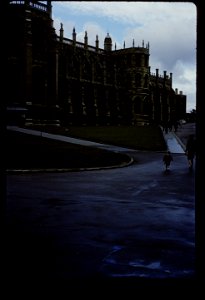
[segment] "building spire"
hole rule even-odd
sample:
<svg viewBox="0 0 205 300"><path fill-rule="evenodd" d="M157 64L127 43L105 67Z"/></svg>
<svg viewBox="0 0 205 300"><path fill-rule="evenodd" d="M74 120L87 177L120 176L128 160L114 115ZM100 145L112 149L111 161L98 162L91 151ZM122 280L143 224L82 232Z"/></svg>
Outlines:
<svg viewBox="0 0 205 300"><path fill-rule="evenodd" d="M99 48L99 44L98 35L96 35L96 42L95 40L96 50L100 49Z"/></svg>
<svg viewBox="0 0 205 300"><path fill-rule="evenodd" d="M76 42L76 36L75 27L73 27L73 31L72 36L74 45Z"/></svg>
<svg viewBox="0 0 205 300"><path fill-rule="evenodd" d="M60 23L60 27L61 25L60 30L60 40L62 43L64 35L63 25L64 24Z"/></svg>
<svg viewBox="0 0 205 300"><path fill-rule="evenodd" d="M84 41L85 47L86 49L88 45L88 40L87 31L85 31Z"/></svg>

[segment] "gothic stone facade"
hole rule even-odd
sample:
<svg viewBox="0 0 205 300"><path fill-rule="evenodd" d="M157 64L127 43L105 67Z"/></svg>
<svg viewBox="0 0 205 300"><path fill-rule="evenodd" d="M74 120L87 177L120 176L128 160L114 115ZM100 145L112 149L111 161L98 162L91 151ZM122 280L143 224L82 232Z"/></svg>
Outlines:
<svg viewBox="0 0 205 300"><path fill-rule="evenodd" d="M120 124L131 125L146 123L159 123L170 120L174 121L183 118L186 112L186 96L172 88L172 72L168 76L165 70L162 77L157 70L155 75L150 72L149 59L149 44L134 47L134 39L132 47L119 49L113 49L112 40L108 33L104 40L104 49L99 48L98 35L94 46L89 46L87 32L85 32L84 43L77 42L75 28L72 33L72 40L65 37L62 23L58 36L53 26L51 1L47 1L46 4L39 1L10 1L8 7L9 16L8 69L10 88L8 92L8 98L7 105L19 105L27 108L33 122L49 119L60 119L61 125L75 124L106 125L111 124L116 125Z"/></svg>

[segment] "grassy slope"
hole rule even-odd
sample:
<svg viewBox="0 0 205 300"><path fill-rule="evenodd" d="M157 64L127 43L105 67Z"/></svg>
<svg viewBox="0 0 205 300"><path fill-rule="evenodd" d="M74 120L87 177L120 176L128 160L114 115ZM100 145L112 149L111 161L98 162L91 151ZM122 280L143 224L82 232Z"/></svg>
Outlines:
<svg viewBox="0 0 205 300"><path fill-rule="evenodd" d="M75 137L108 144L122 146L139 150L162 151L166 149L166 144L163 137L161 130L158 126L152 125L154 126L97 126L93 127L89 126L70 126L69 128L65 128L57 127L49 128L49 126L39 127L32 127L32 128L44 131L49 132Z"/></svg>
<svg viewBox="0 0 205 300"><path fill-rule="evenodd" d="M127 155L118 153L113 153L109 151L76 145L68 143L56 141L44 138L8 131L6 140L7 156L6 169L19 168L76 168L99 167L103 167L111 165L115 165L129 161L129 157ZM146 127L116 127L112 126L100 127L74 127L72 126L66 130L63 128L40 128L43 130L49 132L54 132L60 134L86 139L99 142L127 147L140 150L152 150L163 151L166 147L161 131L158 127L144 126Z"/></svg>

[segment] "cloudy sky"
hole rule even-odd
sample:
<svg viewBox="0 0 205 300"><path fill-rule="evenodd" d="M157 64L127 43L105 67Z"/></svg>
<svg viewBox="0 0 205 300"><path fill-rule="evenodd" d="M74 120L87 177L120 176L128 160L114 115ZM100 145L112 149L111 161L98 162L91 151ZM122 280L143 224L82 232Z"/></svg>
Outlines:
<svg viewBox="0 0 205 300"><path fill-rule="evenodd" d="M158 67L160 75L163 75L163 71L166 70L168 75L173 72L173 88L183 92L187 97L187 113L196 108L196 28L197 18L195 5L191 2L159 2L115 1L53 1L53 19L56 32L59 36L60 23L63 23L64 33L64 37L72 39L72 33L74 26L77 34L76 40L80 42L84 41L85 30L88 35L88 44L95 46L96 35L98 35L100 48L104 48L104 39L108 32L111 37L113 44L113 50L115 43L117 49L123 48L124 40L126 48L132 46L133 40L135 46L141 46L144 39L145 46L149 41L150 47L150 58L149 63L152 73L156 73Z"/></svg>

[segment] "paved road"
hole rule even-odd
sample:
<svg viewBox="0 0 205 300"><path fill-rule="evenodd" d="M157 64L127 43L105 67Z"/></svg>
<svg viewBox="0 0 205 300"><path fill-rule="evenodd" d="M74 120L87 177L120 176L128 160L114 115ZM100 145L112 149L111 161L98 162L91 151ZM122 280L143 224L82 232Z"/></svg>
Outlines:
<svg viewBox="0 0 205 300"><path fill-rule="evenodd" d="M138 162L124 168L78 172L26 174L7 174L7 208L6 213L7 235L7 275L10 282L24 282L30 279L35 283L48 281L53 282L64 281L69 288L70 281L81 282L90 279L114 278L127 279L149 278L160 279L184 279L194 278L195 271L195 172L189 173L185 153L173 153L174 160L169 171L165 171L162 162L162 153L134 151L125 150Z"/></svg>

